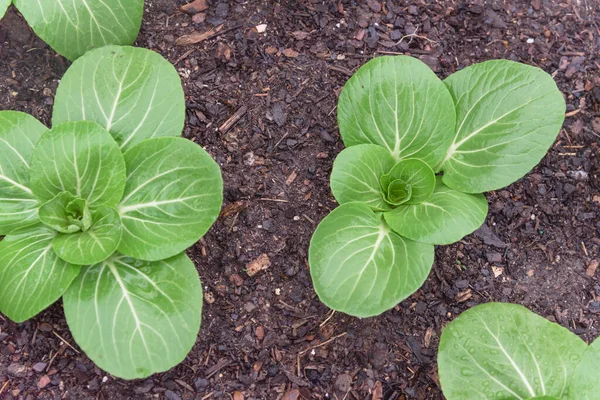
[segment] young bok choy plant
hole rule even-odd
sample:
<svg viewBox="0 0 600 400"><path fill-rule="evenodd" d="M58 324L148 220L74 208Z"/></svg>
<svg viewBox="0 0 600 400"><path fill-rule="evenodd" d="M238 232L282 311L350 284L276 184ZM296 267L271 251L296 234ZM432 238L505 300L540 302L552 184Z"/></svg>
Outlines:
<svg viewBox="0 0 600 400"><path fill-rule="evenodd" d="M488 207L484 192L504 187L522 177L541 160L559 132L564 118L565 102L555 83L548 74L537 68L506 60L488 61L465 68L442 81L421 61L407 56L374 58L357 71L342 90L338 104L338 119L341 136L346 147L336 158L331 175L331 189L340 206L331 212L318 226L311 241L309 252L310 271L316 291L322 302L331 308L358 317L374 316L388 310L413 293L422 285L431 270L434 258L434 246L453 243L476 230L485 221Z"/></svg>
<svg viewBox="0 0 600 400"><path fill-rule="evenodd" d="M440 383L445 397L449 400L493 399L519 400L529 399L562 400L600 400L600 339L596 340L589 346L575 334L555 323L551 322L519 305L503 303L488 303L476 306L464 312L443 329L438 352L438 364Z"/></svg>
<svg viewBox="0 0 600 400"><path fill-rule="evenodd" d="M107 45L131 45L137 38L141 25L144 8L144 0L78 0L74 1L54 0L0 0L0 20L12 2L38 36L57 52L72 61L83 55L86 51Z"/></svg>
<svg viewBox="0 0 600 400"><path fill-rule="evenodd" d="M132 379L167 370L182 361L195 343L200 325L202 306L202 287L195 267L184 251L206 233L218 216L221 206L223 185L219 166L199 145L180 137L185 117L184 95L178 73L170 63L152 51L130 47L109 46L91 51L74 62L61 81L56 95L52 129L48 129L31 116L20 112L0 111L0 235L6 236L0 243L0 311L16 323L33 317L62 297L66 318L76 342L99 367L118 377Z"/></svg>

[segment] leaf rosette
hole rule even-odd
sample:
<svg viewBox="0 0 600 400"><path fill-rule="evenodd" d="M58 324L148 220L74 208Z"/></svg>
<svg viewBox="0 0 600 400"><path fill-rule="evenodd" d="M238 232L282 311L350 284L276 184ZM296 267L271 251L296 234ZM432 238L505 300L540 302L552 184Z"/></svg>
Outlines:
<svg viewBox="0 0 600 400"><path fill-rule="evenodd" d="M0 312L19 323L34 316L63 296L65 315L77 343L100 367L117 376L128 379L139 378L168 369L182 361L195 342L199 329L202 304L202 289L195 267L183 252L205 234L218 216L222 201L222 180L219 167L207 152L191 141L178 137L184 116L183 94L176 71L166 60L149 50L111 46L92 51L76 61L61 81L58 91L52 129L48 129L28 114L9 111L0 111L0 223L0 233L6 237L0 242ZM99 73L86 65L110 65L110 79L104 79L102 86L87 87L80 82L93 82ZM134 99L150 89L162 96L160 100ZM159 117L164 111L172 111L173 115Z"/></svg>
<svg viewBox="0 0 600 400"><path fill-rule="evenodd" d="M340 133L346 147L336 158L331 175L331 190L340 206L319 224L311 241L309 259L313 282L320 299L331 308L359 317L378 315L406 298L418 289L410 278L424 281L433 264L433 245L453 244L474 231L484 223L489 208L483 192L501 188L521 178L539 162L555 139L563 122L565 106L564 99L550 75L537 68L505 60L488 61L463 69L442 81L421 61L407 56L385 57L370 60L352 76L340 94L338 105L338 118ZM360 261L348 256L348 251L360 256Z"/></svg>

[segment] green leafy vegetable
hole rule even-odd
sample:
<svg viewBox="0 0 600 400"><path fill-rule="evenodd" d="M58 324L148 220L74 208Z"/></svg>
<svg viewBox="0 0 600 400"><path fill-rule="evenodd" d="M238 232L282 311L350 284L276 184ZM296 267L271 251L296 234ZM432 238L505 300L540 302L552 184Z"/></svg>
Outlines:
<svg viewBox="0 0 600 400"><path fill-rule="evenodd" d="M146 262L121 256L114 256L98 264L86 267L64 295L65 314L75 340L91 359L100 367L117 376L127 379L143 378L153 373L165 371L182 361L195 343L200 324L202 308L202 287L193 263L183 253L162 261Z"/></svg>
<svg viewBox="0 0 600 400"><path fill-rule="evenodd" d="M4 16L6 12L12 1L13 0L0 0L0 18L1 20Z"/></svg>
<svg viewBox="0 0 600 400"><path fill-rule="evenodd" d="M589 347L579 338L568 330L537 315L518 305L498 303L490 303L477 306L463 313L445 328L441 337L438 353L439 375L443 393L448 400L464 400L477 398L528 399L600 399L599 385L600 379L598 356L598 343Z"/></svg>
<svg viewBox="0 0 600 400"><path fill-rule="evenodd" d="M91 51L74 63L65 74L57 90L52 123L56 125L68 121L84 120L97 122L110 132L123 151L148 138L166 136L180 137L185 119L185 103L183 91L178 73L170 63L157 53L140 48L111 46L108 46Z"/></svg>
<svg viewBox="0 0 600 400"><path fill-rule="evenodd" d="M451 244L470 234L484 223L489 208L482 192L500 188L522 177L539 162L560 131L565 111L564 100L551 77L540 69L506 60L491 61L465 68L442 81L421 61L405 56L376 58L361 67L345 85L338 102L339 129L346 148L336 157L331 175L331 191L341 206L321 222L311 241L310 258L311 274L320 299L332 308L360 317L381 313L412 294L418 287L414 283L423 281L430 268L423 262L432 252L432 245ZM384 282L372 290L374 279L381 279L379 272L390 269L408 276L419 276L415 281L392 281L395 291L385 290ZM372 256L345 259L347 246L374 250ZM366 229L364 221L366 210L370 210L370 229ZM341 225L356 228L336 234ZM406 253L412 256L401 260L393 256ZM350 212L358 207L359 202L363 213Z"/></svg>
<svg viewBox="0 0 600 400"><path fill-rule="evenodd" d="M83 56L73 66L92 65L89 60L115 66L124 59L130 67L144 66L139 75L120 89L129 100L122 102L108 79L94 89L96 98L113 100L111 115L118 116L119 135L94 121L72 120L92 115L93 105L79 101L83 114L70 111L50 130L26 114L0 110L0 234L6 235L0 243L0 311L18 323L31 318L64 295L65 312L75 339L99 366L112 374L126 379L143 378L153 373L167 370L183 360L195 342L199 329L202 304L202 289L195 267L183 252L201 238L215 221L221 209L223 184L219 167L206 151L184 138L152 136L175 136L173 129L182 126L185 109L180 81L172 81L172 69L164 68L166 61L151 51L111 46ZM155 85L169 83L170 102L174 115L165 115L171 108L151 108L152 118L137 114L138 107L154 107L161 103L138 101L148 88L147 73ZM75 103L74 93L56 98L56 109L69 110L63 102ZM64 78L59 86L58 92L69 93L60 86L72 84L72 80ZM126 71L119 75L114 69L117 79L131 78ZM95 104L102 111L102 100Z"/></svg>
<svg viewBox="0 0 600 400"><path fill-rule="evenodd" d="M422 285L432 267L434 255L433 246L403 238L390 230L383 220L381 214L373 212L366 204L356 202L342 205L336 209L322 221L312 238L309 253L310 271L316 291L322 301L331 308L353 315L364 317L376 315L392 307L410 295Z"/></svg>
<svg viewBox="0 0 600 400"><path fill-rule="evenodd" d="M141 24L144 6L144 0L79 0L75 1L67 0L13 0L15 5L38 36L59 53L69 59L74 60L81 56L89 50L111 44L120 45L131 45L137 37ZM0 0L0 18L3 14L1 5L7 0Z"/></svg>

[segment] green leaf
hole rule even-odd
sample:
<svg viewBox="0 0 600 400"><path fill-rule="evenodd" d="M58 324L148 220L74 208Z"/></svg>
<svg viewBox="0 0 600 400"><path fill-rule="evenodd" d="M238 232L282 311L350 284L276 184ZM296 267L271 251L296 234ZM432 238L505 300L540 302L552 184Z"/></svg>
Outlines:
<svg viewBox="0 0 600 400"><path fill-rule="evenodd" d="M0 18L1 20L4 16L6 12L12 1L13 0L0 0Z"/></svg>
<svg viewBox="0 0 600 400"><path fill-rule="evenodd" d="M407 204L418 204L423 202L430 198L434 190L436 179L433 170L424 162L418 159L404 159L395 164L393 168L385 176L381 178L382 185L385 181L391 183L398 180L411 186L411 193L409 197L405 202ZM389 189L384 187L383 189L389 191Z"/></svg>
<svg viewBox="0 0 600 400"><path fill-rule="evenodd" d="M57 126L43 135L38 144L34 153L31 172L31 189L40 202L45 202L49 201L62 192L70 192L73 196L85 199L89 207L93 208L104 205L113 207L117 205L122 196L125 184L125 163L119 148L109 133L99 125L93 122L82 121L65 123Z"/></svg>
<svg viewBox="0 0 600 400"><path fill-rule="evenodd" d="M330 308L358 317L366 317L378 315L393 307L416 291L424 282L432 267L434 256L434 249L431 245L415 242L395 234L384 222L381 215L373 212L365 203L347 203L337 208L320 223L312 237L309 250L310 272L317 293L321 301Z"/></svg>
<svg viewBox="0 0 600 400"><path fill-rule="evenodd" d="M68 192L61 192L54 198L41 206L39 210L39 218L42 223L51 228L59 232L66 233L72 233L89 229L92 223L92 217L86 202L84 199L78 198L72 195Z"/></svg>
<svg viewBox="0 0 600 400"><path fill-rule="evenodd" d="M110 44L129 45L135 41L141 26L144 4L144 0L79 0L75 1L59 0L14 0L15 5L38 36L59 53L72 61L81 56L89 50Z"/></svg>
<svg viewBox="0 0 600 400"><path fill-rule="evenodd" d="M115 376L126 379L144 378L154 373L166 371L182 361L195 343L199 330L202 308L202 288L195 266L183 253L169 259L155 262L145 262L120 256L115 256L99 264L83 268L82 272L64 296L65 315L75 341L99 367Z"/></svg>
<svg viewBox="0 0 600 400"><path fill-rule="evenodd" d="M561 398L567 394L569 382L578 363L588 346L572 332L533 313L521 306L512 304L489 303L474 307L464 312L445 328L441 337L438 354L439 376L444 395L449 400L463 400L492 398L497 399L527 399L543 395Z"/></svg>
<svg viewBox="0 0 600 400"><path fill-rule="evenodd" d="M412 186L399 179L396 179L386 185L385 194L384 196L386 201L390 204L395 206L409 202L411 198L412 194Z"/></svg>
<svg viewBox="0 0 600 400"><path fill-rule="evenodd" d="M87 120L99 123L111 133L123 151L148 138L167 136L180 136L185 122L185 100L180 78L175 68L159 54L146 49L129 47L108 46L88 53L72 64L63 77L57 89L53 114L53 125L69 121Z"/></svg>
<svg viewBox="0 0 600 400"><path fill-rule="evenodd" d="M568 400L600 400L600 339L596 339L586 350L573 375L569 388Z"/></svg>
<svg viewBox="0 0 600 400"><path fill-rule="evenodd" d="M340 204L357 201L367 204L375 210L389 210L390 206L384 200L380 184L380 177L388 172L396 162L386 149L377 145L365 144L349 147L339 153L334 162L330 180L330 184L333 195Z"/></svg>
<svg viewBox="0 0 600 400"><path fill-rule="evenodd" d="M90 228L80 232L74 233L59 233L53 241L52 246L59 257L67 262L78 265L87 265L99 263L109 257L116 251L121 238L122 231L120 218L117 212L113 209L106 207L102 207L92 213L92 218L93 222Z"/></svg>
<svg viewBox="0 0 600 400"><path fill-rule="evenodd" d="M6 235L14 230L34 223L37 219L38 203L29 186L30 164L36 143L48 129L33 117L25 113L10 111L0 111L0 235Z"/></svg>
<svg viewBox="0 0 600 400"><path fill-rule="evenodd" d="M14 231L0 242L0 311L15 322L22 322L36 315L59 299L79 273L80 267L69 264L63 261L52 251L51 244L56 232L42 225L38 224Z"/></svg>
<svg viewBox="0 0 600 400"><path fill-rule="evenodd" d="M340 96L338 104L338 121L341 135L346 147L368 143L378 144L384 147L398 160L402 158L420 158L432 168L442 161L451 142L455 121L455 111L452 98L443 82L434 74L430 68L419 60L408 56L385 56L373 59L360 68L347 82Z"/></svg>
<svg viewBox="0 0 600 400"><path fill-rule="evenodd" d="M527 174L543 157L558 135L564 119L565 102L552 77L540 69L507 60L493 60L471 66L451 75L445 82L455 101L457 118L455 135L442 164L445 184L457 190L470 193L480 193L505 187Z"/></svg>
<svg viewBox="0 0 600 400"><path fill-rule="evenodd" d="M433 195L426 201L417 205L402 205L391 211L384 214L385 220L396 233L416 241L438 245L450 244L456 242L477 229L484 223L488 210L488 204L484 195L463 193L449 188L442 183L442 179L437 177Z"/></svg>
<svg viewBox="0 0 600 400"><path fill-rule="evenodd" d="M119 252L132 257L151 261L158 260L173 256L183 251L201 238L216 220L221 210L223 185L219 167L209 154L196 144L183 138L156 138L146 140L127 151L124 155L127 166L127 182L123 199L118 209L124 228L122 240L119 246Z"/></svg>

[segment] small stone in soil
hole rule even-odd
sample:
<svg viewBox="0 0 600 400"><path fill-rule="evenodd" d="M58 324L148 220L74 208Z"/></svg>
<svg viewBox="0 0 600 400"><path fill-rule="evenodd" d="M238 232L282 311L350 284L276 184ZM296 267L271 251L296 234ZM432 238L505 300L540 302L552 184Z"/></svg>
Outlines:
<svg viewBox="0 0 600 400"><path fill-rule="evenodd" d="M502 262L502 254L497 252L487 252L486 255L488 262L494 263L498 263Z"/></svg>
<svg viewBox="0 0 600 400"><path fill-rule="evenodd" d="M34 371L40 373L44 371L47 365L48 364L43 362L39 362L35 364L34 364L32 368Z"/></svg>
<svg viewBox="0 0 600 400"><path fill-rule="evenodd" d="M209 381L203 378L199 378L195 380L194 385L197 391L202 391L200 390L204 389L209 386Z"/></svg>
<svg viewBox="0 0 600 400"><path fill-rule="evenodd" d="M167 390L165 393L165 398L168 400L181 400L181 397L176 393L170 390Z"/></svg>
<svg viewBox="0 0 600 400"><path fill-rule="evenodd" d="M352 384L352 378L350 375L346 374L340 374L337 378L335 382L335 388L339 391L343 393L347 393L350 389Z"/></svg>
<svg viewBox="0 0 600 400"><path fill-rule="evenodd" d="M13 363L8 366L7 370L8 374L14 377L18 378L22 378L26 376L27 372L27 368L23 365L17 364L18 363Z"/></svg>
<svg viewBox="0 0 600 400"><path fill-rule="evenodd" d="M50 385L51 379L47 376L49 375L43 375L39 380L37 384L38 388L41 389L45 388L49 383Z"/></svg>

